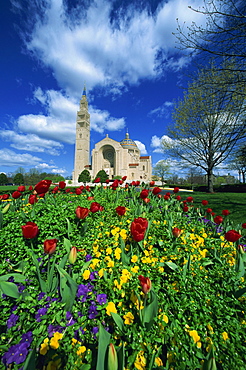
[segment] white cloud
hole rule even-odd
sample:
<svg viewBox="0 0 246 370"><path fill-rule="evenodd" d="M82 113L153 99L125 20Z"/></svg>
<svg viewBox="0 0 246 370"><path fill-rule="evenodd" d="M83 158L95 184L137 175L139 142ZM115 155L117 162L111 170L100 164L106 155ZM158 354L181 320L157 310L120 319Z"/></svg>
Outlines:
<svg viewBox="0 0 246 370"><path fill-rule="evenodd" d="M56 156L60 154L60 152L63 148L63 145L55 141L42 139L36 135L32 134L23 135L11 130L0 130L0 136L3 140L7 141L11 141L10 146L16 149L37 152L41 152Z"/></svg>
<svg viewBox="0 0 246 370"><path fill-rule="evenodd" d="M13 151L9 149L3 149L1 150L0 151L0 166L6 166L4 167L11 166L11 167L18 166L26 166L28 163L28 166L36 166L39 162L43 161L41 159L35 156L33 156L29 154L20 154Z"/></svg>
<svg viewBox="0 0 246 370"><path fill-rule="evenodd" d="M178 69L186 63L186 57L177 56L176 39L172 33L176 31L178 17L181 24L185 21L188 26L193 20L199 23L204 22L205 17L188 9L189 5L198 6L201 0L170 0L160 4L153 16L146 9L136 10L133 5L118 12L119 16L116 22L111 21L112 2L105 0L96 0L91 2L87 10L77 7L72 16L67 14L64 3L59 0L43 1L44 15L41 19L37 14L31 18L36 20L31 33L26 36L26 45L28 49L32 53L47 66L51 68L59 85L69 93L79 93L82 85L85 80L89 89L99 85L103 86L109 85L118 92L123 88L125 83L136 84L143 78L155 78L160 70L156 67ZM76 10L76 20L73 18ZM172 57L167 64L167 58Z"/></svg>
<svg viewBox="0 0 246 370"><path fill-rule="evenodd" d="M173 102L167 101L160 106L150 111L149 114L151 116L163 117L168 118L170 116L170 112L173 106Z"/></svg>
<svg viewBox="0 0 246 370"><path fill-rule="evenodd" d="M123 118L117 118L111 117L109 112L105 110L101 110L91 107L90 108L90 113L91 129L100 133L102 133L106 130L111 131L115 131L122 130L125 126L125 119Z"/></svg>
<svg viewBox="0 0 246 370"><path fill-rule="evenodd" d="M147 155L147 151L145 146L146 145L141 142L137 140L133 140L136 144L140 151L141 155Z"/></svg>

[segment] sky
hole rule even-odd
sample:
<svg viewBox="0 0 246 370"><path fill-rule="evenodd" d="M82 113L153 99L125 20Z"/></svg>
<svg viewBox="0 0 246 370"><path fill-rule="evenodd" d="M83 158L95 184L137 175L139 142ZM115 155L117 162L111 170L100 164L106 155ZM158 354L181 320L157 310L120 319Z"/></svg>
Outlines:
<svg viewBox="0 0 246 370"><path fill-rule="evenodd" d="M201 5L201 0L26 0L2 0L0 6L2 17L0 28L0 44L2 52L0 60L1 76L0 131L0 173L13 173L21 167L27 172L33 167L43 172L60 174L65 177L72 175L74 162L76 116L85 84L89 108L91 127L91 149L108 134L110 138L121 142L127 131L141 151L141 155L151 155L153 165L165 158L161 150L161 139L168 134L167 128L172 122L171 114L175 100L183 96L183 91L189 71L192 67L192 58L187 50L180 50L176 38L173 34L177 28L177 18L184 29L193 22L204 26L206 19L202 15L191 10L189 6L197 8ZM175 174L180 175L176 167Z"/></svg>

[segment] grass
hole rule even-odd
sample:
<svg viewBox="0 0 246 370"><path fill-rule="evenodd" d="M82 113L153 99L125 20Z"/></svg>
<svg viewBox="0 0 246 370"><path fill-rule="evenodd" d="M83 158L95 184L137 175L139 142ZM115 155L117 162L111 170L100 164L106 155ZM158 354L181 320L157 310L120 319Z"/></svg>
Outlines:
<svg viewBox="0 0 246 370"><path fill-rule="evenodd" d="M208 206L205 208L212 208L216 215L222 215L222 210L227 209L230 211L230 217L231 221L235 224L235 228L239 224L246 222L246 193L232 193L220 192L209 194L211 193L197 192L187 192L183 191L179 193L184 201L184 199L189 196L193 196L194 200L193 204L196 206L201 206L201 201L205 199L209 202ZM0 194L11 192L17 190L18 186L0 186ZM71 186L66 186L71 188ZM28 189L28 185L26 188Z"/></svg>
<svg viewBox="0 0 246 370"><path fill-rule="evenodd" d="M246 193L214 193L192 192L194 193L188 192L179 192L183 199L191 195L194 199L194 203L193 201L194 206L200 206L202 200L206 200L209 202L207 208L212 208L213 212L217 215L222 215L222 210L228 209L230 212L230 216L229 216L231 220L235 225L240 224L246 222Z"/></svg>

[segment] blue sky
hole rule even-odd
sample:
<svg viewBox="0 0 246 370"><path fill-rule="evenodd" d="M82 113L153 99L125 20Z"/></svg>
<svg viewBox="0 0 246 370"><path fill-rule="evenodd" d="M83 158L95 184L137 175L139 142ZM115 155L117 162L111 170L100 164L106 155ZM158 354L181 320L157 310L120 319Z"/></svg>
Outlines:
<svg viewBox="0 0 246 370"><path fill-rule="evenodd" d="M189 4L196 8L202 5L200 0L130 0L96 0L92 1L86 0L3 0L0 6L2 16L0 38L2 54L0 64L2 74L0 114L0 172L11 173L22 167L27 171L31 168L36 168L46 172L58 173L66 177L71 175L73 170L76 115L85 82L91 118L91 148L108 134L112 139L119 141L123 139L127 130L131 138L136 141L143 155L151 155L153 165L164 158L160 147L161 138L167 134L167 125L171 123L171 115L174 100L182 96L187 74L193 63L188 52L177 49L177 41L173 33L177 27L177 20L186 27L193 21L204 26L205 18L189 9Z"/></svg>

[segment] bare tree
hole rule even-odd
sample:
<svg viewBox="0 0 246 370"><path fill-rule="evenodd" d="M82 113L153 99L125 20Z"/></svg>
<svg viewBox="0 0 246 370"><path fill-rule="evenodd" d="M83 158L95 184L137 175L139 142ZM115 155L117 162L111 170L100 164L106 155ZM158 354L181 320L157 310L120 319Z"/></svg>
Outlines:
<svg viewBox="0 0 246 370"><path fill-rule="evenodd" d="M239 177L239 181L243 183L245 183L246 181L246 145L244 144L235 151L233 155L229 165L228 168L234 170L238 171Z"/></svg>
<svg viewBox="0 0 246 370"><path fill-rule="evenodd" d="M200 71L195 79L189 84L187 92L185 92L183 100L180 100L176 103L173 115L174 125L169 128L169 134L170 140L163 141L163 148L166 153L183 161L190 165L199 167L203 169L207 175L208 183L208 191L213 193L213 169L225 160L232 151L236 144L246 136L245 106L243 95L238 94L238 86L234 85L234 90L228 92L218 87L227 79L228 71L219 70L213 65L208 69L204 69Z"/></svg>
<svg viewBox="0 0 246 370"><path fill-rule="evenodd" d="M204 0L202 7L195 9L190 6L191 10L202 15L206 18L206 22L204 26L197 25L194 21L190 27L185 27L185 25L178 24L176 36L181 49L190 49L192 54L198 55L200 51L203 59L207 56L219 59L220 64L221 60L234 63L221 66L224 70L229 68L232 71L237 72L233 79L225 80L225 84L234 86L235 83L244 88L246 80L246 67L245 63L246 51L246 4L245 0Z"/></svg>
<svg viewBox="0 0 246 370"><path fill-rule="evenodd" d="M159 160L156 165L153 169L153 174L157 176L161 179L162 185L164 185L166 176L171 173L169 172L170 168L170 162L167 160Z"/></svg>

